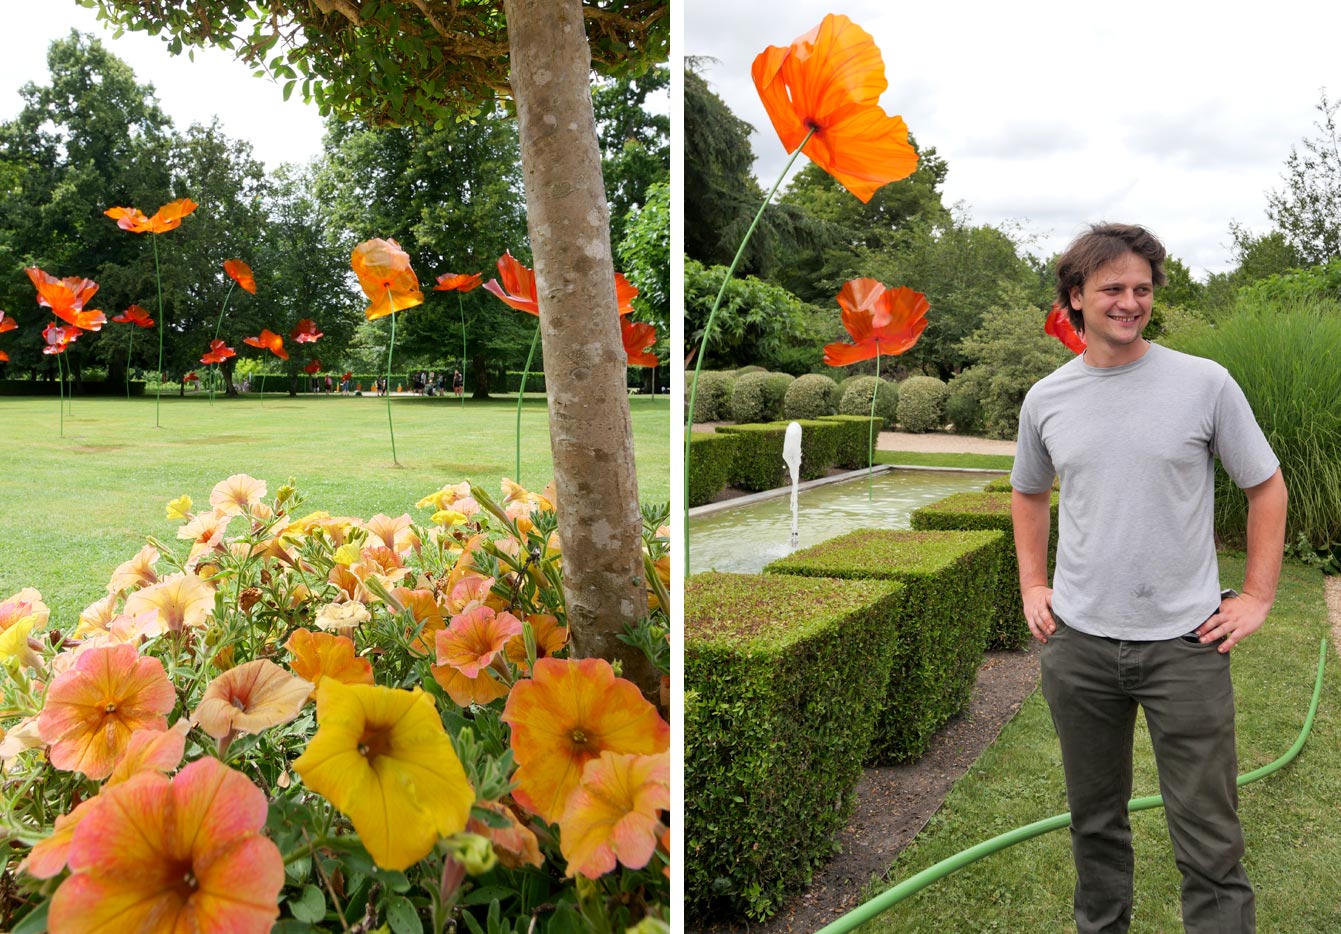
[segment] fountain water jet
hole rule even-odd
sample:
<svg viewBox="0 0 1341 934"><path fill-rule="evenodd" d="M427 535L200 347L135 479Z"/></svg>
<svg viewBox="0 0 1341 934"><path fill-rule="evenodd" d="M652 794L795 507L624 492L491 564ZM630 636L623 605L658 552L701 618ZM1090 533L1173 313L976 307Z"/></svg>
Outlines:
<svg viewBox="0 0 1341 934"><path fill-rule="evenodd" d="M798 512L798 491L802 453L801 445L802 429L798 422L793 421L788 424L784 437L783 458L789 469L792 486L790 499L791 511L791 529L790 546L793 551L798 547L799 539Z"/></svg>

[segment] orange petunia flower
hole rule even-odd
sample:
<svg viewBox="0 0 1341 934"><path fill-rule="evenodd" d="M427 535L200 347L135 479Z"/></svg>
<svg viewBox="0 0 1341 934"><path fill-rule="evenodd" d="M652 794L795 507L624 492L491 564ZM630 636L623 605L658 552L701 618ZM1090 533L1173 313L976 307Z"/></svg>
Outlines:
<svg viewBox="0 0 1341 934"><path fill-rule="evenodd" d="M514 810L501 802L487 801L476 801L475 807L490 812L506 821L508 826L496 827L473 817L467 823L466 832L480 835L489 840L500 863L507 868L518 869L527 865L539 867L544 861L535 833L521 821Z"/></svg>
<svg viewBox="0 0 1341 934"><path fill-rule="evenodd" d="M621 334L627 357L627 363L631 366L656 367L659 359L649 351L657 339L655 328L652 324L641 322L634 322L621 317Z"/></svg>
<svg viewBox="0 0 1341 934"><path fill-rule="evenodd" d="M317 696L317 733L293 766L307 787L326 798L349 818L375 864L387 869L403 869L427 855L440 836L455 834L465 827L475 795L431 697L420 690L407 691L372 685L347 685L330 678L323 680Z"/></svg>
<svg viewBox="0 0 1341 934"><path fill-rule="evenodd" d="M508 250L496 263L503 284L493 278L483 286L510 307L538 316L538 295L534 272L514 258ZM619 315L627 315L633 311L632 301L639 293L621 273L615 272L616 297Z"/></svg>
<svg viewBox="0 0 1341 934"><path fill-rule="evenodd" d="M165 629L180 633L184 628L202 627L214 608L214 591L206 581L194 573L186 572L171 575L158 583L134 592L127 599L124 609L125 614L133 616L148 610L156 611Z"/></svg>
<svg viewBox="0 0 1341 934"><path fill-rule="evenodd" d="M417 628L418 633L409 644L410 650L419 655L426 655L435 652L435 633L444 629L446 625L442 613L442 609L438 604L432 591L425 589L412 589L401 586L388 591L393 601L392 608L398 613L408 610L415 624L415 629L406 632L407 639L411 637Z"/></svg>
<svg viewBox="0 0 1341 934"><path fill-rule="evenodd" d="M919 158L908 140L908 129L901 117L886 115L877 102L887 86L882 57L871 36L844 15L828 14L815 29L797 39L788 47L769 46L753 60L752 77L764 105L786 151L792 153L813 129L803 152L863 202L868 202L878 188L914 173Z"/></svg>
<svg viewBox="0 0 1341 934"><path fill-rule="evenodd" d="M166 728L166 715L175 703L175 691L157 658L139 656L133 645L121 644L87 650L75 662L72 668L57 676L49 688L38 723L40 737L50 745L50 763L58 769L82 772L95 781L107 777L128 745L133 730Z"/></svg>
<svg viewBox="0 0 1341 934"><path fill-rule="evenodd" d="M880 355L895 355L904 353L913 346L927 325L926 314L930 306L925 296L906 287L889 289L874 279L862 278L846 282L837 297L844 326L853 339L853 343L833 343L825 346L824 363L833 366L844 366ZM873 323L882 318L889 322L883 326Z"/></svg>
<svg viewBox="0 0 1341 934"><path fill-rule="evenodd" d="M359 524L369 533L369 545L380 544L402 555L419 546L421 542L412 527L413 519L406 513L394 518L380 513Z"/></svg>
<svg viewBox="0 0 1341 934"><path fill-rule="evenodd" d="M530 614L526 620L531 625L535 641L537 659L551 657L563 649L568 641L568 628L558 625L557 617L547 614ZM523 671L529 673L529 664L527 659L524 636L518 635L510 640L506 648L506 657Z"/></svg>
<svg viewBox="0 0 1341 934"><path fill-rule="evenodd" d="M668 751L669 726L632 682L616 677L608 661L599 658L577 659L538 659L532 679L517 682L510 693L502 720L511 726L511 746L519 766L514 776L517 786L513 793L518 803L550 823L561 819L570 793L578 785L584 766L604 752L654 754Z"/></svg>
<svg viewBox="0 0 1341 934"><path fill-rule="evenodd" d="M455 668L468 678L476 678L483 669L487 669L513 636L520 635L523 630L522 622L509 612L497 612L488 606L478 605L452 618L448 627L435 634L437 665Z"/></svg>
<svg viewBox="0 0 1341 934"><path fill-rule="evenodd" d="M313 319L301 319L291 332L290 336L296 343L314 343L325 334L318 329Z"/></svg>
<svg viewBox="0 0 1341 934"><path fill-rule="evenodd" d="M114 571L107 586L108 594L117 594L123 591L140 589L158 582L158 576L153 566L161 555L154 545L144 545L134 557L118 566Z"/></svg>
<svg viewBox="0 0 1341 934"><path fill-rule="evenodd" d="M356 655L354 642L346 637L324 632L314 633L305 628L298 628L284 645L292 655L290 666L294 673L313 685L310 695L314 697L323 678L331 678L345 684L375 684L371 663L368 659Z"/></svg>
<svg viewBox="0 0 1341 934"><path fill-rule="evenodd" d="M1055 302L1045 322L1045 333L1057 338L1060 342L1074 353L1079 354L1084 352L1087 345L1084 337L1072 325L1068 312Z"/></svg>
<svg viewBox="0 0 1341 934"><path fill-rule="evenodd" d="M282 336L263 328L259 336L244 338L243 343L252 346L263 349L268 349L275 355L285 360L289 359L289 355L284 348Z"/></svg>
<svg viewBox="0 0 1341 934"><path fill-rule="evenodd" d="M258 733L265 729L287 722L296 716L312 692L313 685L310 681L294 676L268 659L257 659L225 671L210 682L191 719L215 739L223 739L233 733Z"/></svg>
<svg viewBox="0 0 1341 934"><path fill-rule="evenodd" d="M131 323L143 328L153 327L155 322L141 306L132 303L121 315L114 316L111 320L117 323Z"/></svg>
<svg viewBox="0 0 1341 934"><path fill-rule="evenodd" d="M422 304L424 299L408 255L394 239L372 239L355 246L351 259L352 268L371 304L365 310L366 320L374 320Z"/></svg>
<svg viewBox="0 0 1341 934"><path fill-rule="evenodd" d="M117 221L120 228L135 233L149 233L158 234L168 232L180 226L183 218L191 213L198 207L197 203L187 197L164 205L151 217L147 217L136 208L114 207L104 211L105 215Z"/></svg>
<svg viewBox="0 0 1341 934"><path fill-rule="evenodd" d="M569 795L560 824L561 851L568 863L567 876L579 874L594 879L613 871L617 862L631 869L641 869L647 865L656 849L663 826L660 812L670 807L668 754L646 755L617 754L606 751L584 767L580 785Z"/></svg>
<svg viewBox="0 0 1341 934"><path fill-rule="evenodd" d="M201 364L220 364L228 358L236 356L236 352L233 348L226 346L224 341L219 339L213 339L210 344L210 348L200 359Z"/></svg>
<svg viewBox="0 0 1341 934"><path fill-rule="evenodd" d="M245 474L234 474L216 484L211 490L209 501L213 510L223 516L229 516L249 512L264 499L268 489L265 481L257 479Z"/></svg>
<svg viewBox="0 0 1341 934"><path fill-rule="evenodd" d="M257 292L256 282L252 270L248 264L238 259L229 259L224 262L224 269L227 275L236 282L239 287L253 295Z"/></svg>
<svg viewBox="0 0 1341 934"><path fill-rule="evenodd" d="M473 274L446 273L439 276L433 289L441 291L449 291L468 292L480 286L483 273Z"/></svg>
<svg viewBox="0 0 1341 934"><path fill-rule="evenodd" d="M171 780L155 772L145 773L100 793L101 804L80 822L74 833L68 860L72 875L61 884L50 904L49 927L54 932L190 930L266 934L279 914L278 897L284 882L283 858L274 843L261 834L268 812L267 798L247 777L208 755L188 765Z"/></svg>

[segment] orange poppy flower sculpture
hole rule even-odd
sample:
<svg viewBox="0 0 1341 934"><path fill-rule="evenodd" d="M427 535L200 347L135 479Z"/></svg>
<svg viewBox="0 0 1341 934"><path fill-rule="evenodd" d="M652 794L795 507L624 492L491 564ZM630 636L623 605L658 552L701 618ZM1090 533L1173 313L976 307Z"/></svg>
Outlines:
<svg viewBox="0 0 1341 934"><path fill-rule="evenodd" d="M461 324L462 345L461 372L463 381L467 368L467 335L462 294L469 292L480 286L483 273L470 274L446 273L439 276L434 287L436 291L456 291ZM460 392L460 405L464 407L466 393Z"/></svg>
<svg viewBox="0 0 1341 934"><path fill-rule="evenodd" d="M770 46L757 56L752 66L752 77L776 132L788 153L795 153L798 148L863 202L868 202L876 190L890 182L907 177L916 169L919 157L908 141L908 129L901 117L886 115L877 102L887 86L881 53L870 35L844 15L829 13L817 27L785 47Z"/></svg>
<svg viewBox="0 0 1341 934"><path fill-rule="evenodd" d="M113 207L104 211L104 215L117 221L118 227L133 233L163 234L180 227L184 218L196 210L199 204L188 198L182 198L164 205L151 217L147 217L138 209L131 207ZM163 321L163 308L161 278L158 258L157 237L153 241L158 300L158 317ZM156 392L155 425L159 428L162 384L161 378ZM163 328L159 328L159 354L157 370L161 377L163 370Z"/></svg>
<svg viewBox="0 0 1341 934"><path fill-rule="evenodd" d="M0 334L17 329L17 324L13 318L1 309L0 312ZM0 351L0 362L8 361L10 359L7 353Z"/></svg>
<svg viewBox="0 0 1341 934"><path fill-rule="evenodd" d="M422 304L424 297L406 251L393 239L374 238L358 244L352 252L351 266L370 304L365 310L365 317L370 321L388 316L392 319L387 368L387 411L394 465L399 466L395 448L394 427L391 414L390 377L395 338L395 313Z"/></svg>
<svg viewBox="0 0 1341 934"><path fill-rule="evenodd" d="M842 14L827 14L816 28L784 47L769 46L753 60L752 78L772 123L790 157L748 229L724 278L704 326L689 394L689 421L685 435L684 490L685 565L689 559L688 509L692 427L697 385L715 317L728 283L760 218L798 156L803 153L865 204L881 186L911 175L918 166L918 155L908 140L908 129L901 117L887 115L877 102L888 86L881 54L871 35Z"/></svg>
<svg viewBox="0 0 1341 934"><path fill-rule="evenodd" d="M852 338L852 343L831 343L824 347L824 362L831 366L844 366L873 358L877 361L872 392L869 441L870 472L868 476L868 499L871 493L876 405L880 390L879 371L881 355L900 355L913 347L927 326L928 301L924 295L906 287L890 289L872 278L859 278L845 283L837 297L844 327Z"/></svg>
<svg viewBox="0 0 1341 934"><path fill-rule="evenodd" d="M1056 338L1065 346L1074 353L1079 354L1084 352L1087 346L1083 335L1076 331L1070 320L1068 312L1055 302L1045 322L1045 333Z"/></svg>

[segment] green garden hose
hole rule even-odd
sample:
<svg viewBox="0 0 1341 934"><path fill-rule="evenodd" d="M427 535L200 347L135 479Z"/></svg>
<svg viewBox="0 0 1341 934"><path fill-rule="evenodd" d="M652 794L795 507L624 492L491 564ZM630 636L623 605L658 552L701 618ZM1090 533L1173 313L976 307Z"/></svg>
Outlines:
<svg viewBox="0 0 1341 934"><path fill-rule="evenodd" d="M844 934L891 908L906 898L963 867L993 853L1047 832L1069 826L1071 814L1067 812L1014 829L964 850L921 871L820 929L816 934ZM1321 642L1317 672L1311 703L1301 731L1289 750L1273 762L1237 777L1236 782L1239 787L1270 775L1291 762L1302 749L1310 732L1319 703L1323 684L1327 645L1326 636ZM1127 805L1130 813L1164 805L1162 795L1134 798Z"/></svg>

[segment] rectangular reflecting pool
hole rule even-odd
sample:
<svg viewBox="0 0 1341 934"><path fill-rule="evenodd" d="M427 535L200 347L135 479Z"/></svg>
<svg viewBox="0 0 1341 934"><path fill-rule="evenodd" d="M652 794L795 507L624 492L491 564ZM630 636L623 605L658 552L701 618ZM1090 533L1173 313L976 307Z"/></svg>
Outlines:
<svg viewBox="0 0 1341 934"><path fill-rule="evenodd" d="M799 548L804 548L859 528L908 529L912 511L954 493L979 490L998 473L895 469L876 474L868 501L867 476L803 490L798 497ZM791 511L789 494L690 518L690 574L710 570L741 573L758 573L765 565L790 553Z"/></svg>

